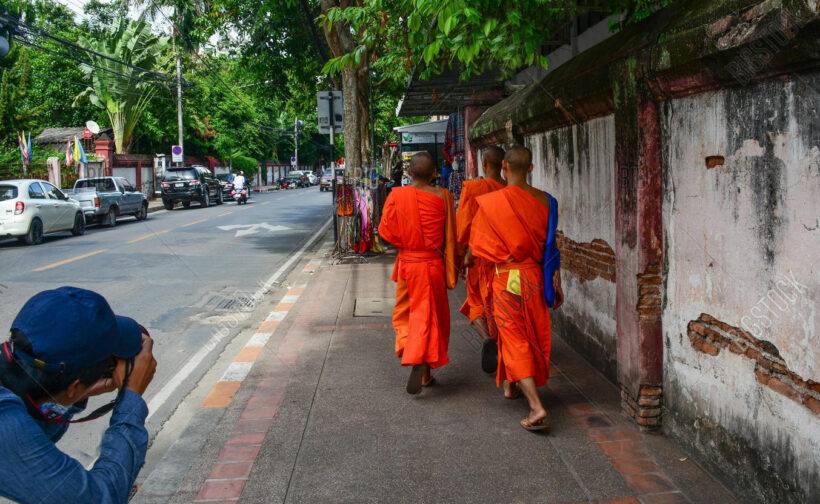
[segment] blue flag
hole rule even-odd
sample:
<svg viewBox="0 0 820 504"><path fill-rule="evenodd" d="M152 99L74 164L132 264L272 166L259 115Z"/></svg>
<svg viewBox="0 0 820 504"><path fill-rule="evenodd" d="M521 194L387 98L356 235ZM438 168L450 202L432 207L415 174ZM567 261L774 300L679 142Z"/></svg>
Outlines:
<svg viewBox="0 0 820 504"><path fill-rule="evenodd" d="M88 163L82 144L78 140L77 144L79 148L80 154L80 158L79 162L86 164Z"/></svg>
<svg viewBox="0 0 820 504"><path fill-rule="evenodd" d="M30 135L30 131L28 134L27 157L27 164L30 164L32 156L32 145Z"/></svg>

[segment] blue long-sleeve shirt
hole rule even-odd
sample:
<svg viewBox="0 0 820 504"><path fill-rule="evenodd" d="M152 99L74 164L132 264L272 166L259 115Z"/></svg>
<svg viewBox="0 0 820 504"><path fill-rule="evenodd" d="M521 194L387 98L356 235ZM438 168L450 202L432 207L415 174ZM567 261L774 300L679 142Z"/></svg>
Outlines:
<svg viewBox="0 0 820 504"><path fill-rule="evenodd" d="M102 439L100 454L92 469L86 470L79 462L59 450L54 443L66 429L51 430L51 439L28 413L22 400L9 390L0 386L0 496L24 503L59 504L70 503L126 503L133 484L145 460L149 435L144 425L148 410L145 400L129 389L113 410L109 426Z"/></svg>

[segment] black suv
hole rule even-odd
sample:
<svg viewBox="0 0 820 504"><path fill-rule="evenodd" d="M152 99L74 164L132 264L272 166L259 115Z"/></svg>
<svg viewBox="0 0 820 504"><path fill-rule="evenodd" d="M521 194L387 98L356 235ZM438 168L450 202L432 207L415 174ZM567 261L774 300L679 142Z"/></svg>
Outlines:
<svg viewBox="0 0 820 504"><path fill-rule="evenodd" d="M204 166L189 166L187 167L175 167L166 169L161 184L161 189L163 204L167 210L172 210L176 202L182 201L183 207L187 208L192 201L197 201L204 207L209 207L212 201L222 205L223 201L222 183Z"/></svg>

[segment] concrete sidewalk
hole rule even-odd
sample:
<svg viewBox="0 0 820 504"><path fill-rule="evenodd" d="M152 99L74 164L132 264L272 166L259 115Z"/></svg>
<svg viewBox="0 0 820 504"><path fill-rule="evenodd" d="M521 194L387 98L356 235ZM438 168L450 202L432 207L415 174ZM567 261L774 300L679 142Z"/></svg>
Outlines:
<svg viewBox="0 0 820 504"><path fill-rule="evenodd" d="M147 503L230 502L252 503L273 502L530 502L693 503L731 503L736 501L722 486L661 434L644 434L621 413L619 391L557 337L553 337L553 364L549 384L540 391L551 416L552 427L547 435L527 432L517 423L528 412L525 400L505 400L493 378L479 370L479 339L457 310L465 296L463 284L450 294L451 326L450 364L434 372L439 384L411 397L404 390L409 369L401 367L393 351L393 336L389 316L353 317L356 298L394 298L394 285L389 279L395 254L390 253L361 265L333 265L315 259L304 266L294 287L251 339L259 346L243 349L235 362L253 362L240 385L217 385L186 430L144 484L133 502Z"/></svg>

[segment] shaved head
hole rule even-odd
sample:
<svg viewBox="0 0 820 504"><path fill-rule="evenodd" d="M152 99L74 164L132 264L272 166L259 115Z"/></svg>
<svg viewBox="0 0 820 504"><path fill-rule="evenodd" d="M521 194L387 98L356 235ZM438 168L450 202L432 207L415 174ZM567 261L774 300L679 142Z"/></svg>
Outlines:
<svg viewBox="0 0 820 504"><path fill-rule="evenodd" d="M485 167L489 167L495 170L500 171L502 167L502 163L505 155L504 150L497 146L491 146L484 150L483 155L483 159L485 162Z"/></svg>
<svg viewBox="0 0 820 504"><path fill-rule="evenodd" d="M511 171L518 174L527 174L531 165L532 167L532 155L530 150L520 145L515 145L507 151L504 157L504 161L506 161Z"/></svg>
<svg viewBox="0 0 820 504"><path fill-rule="evenodd" d="M410 161L410 171L413 177L428 182L433 178L436 172L436 167L432 157L426 150L413 155Z"/></svg>

